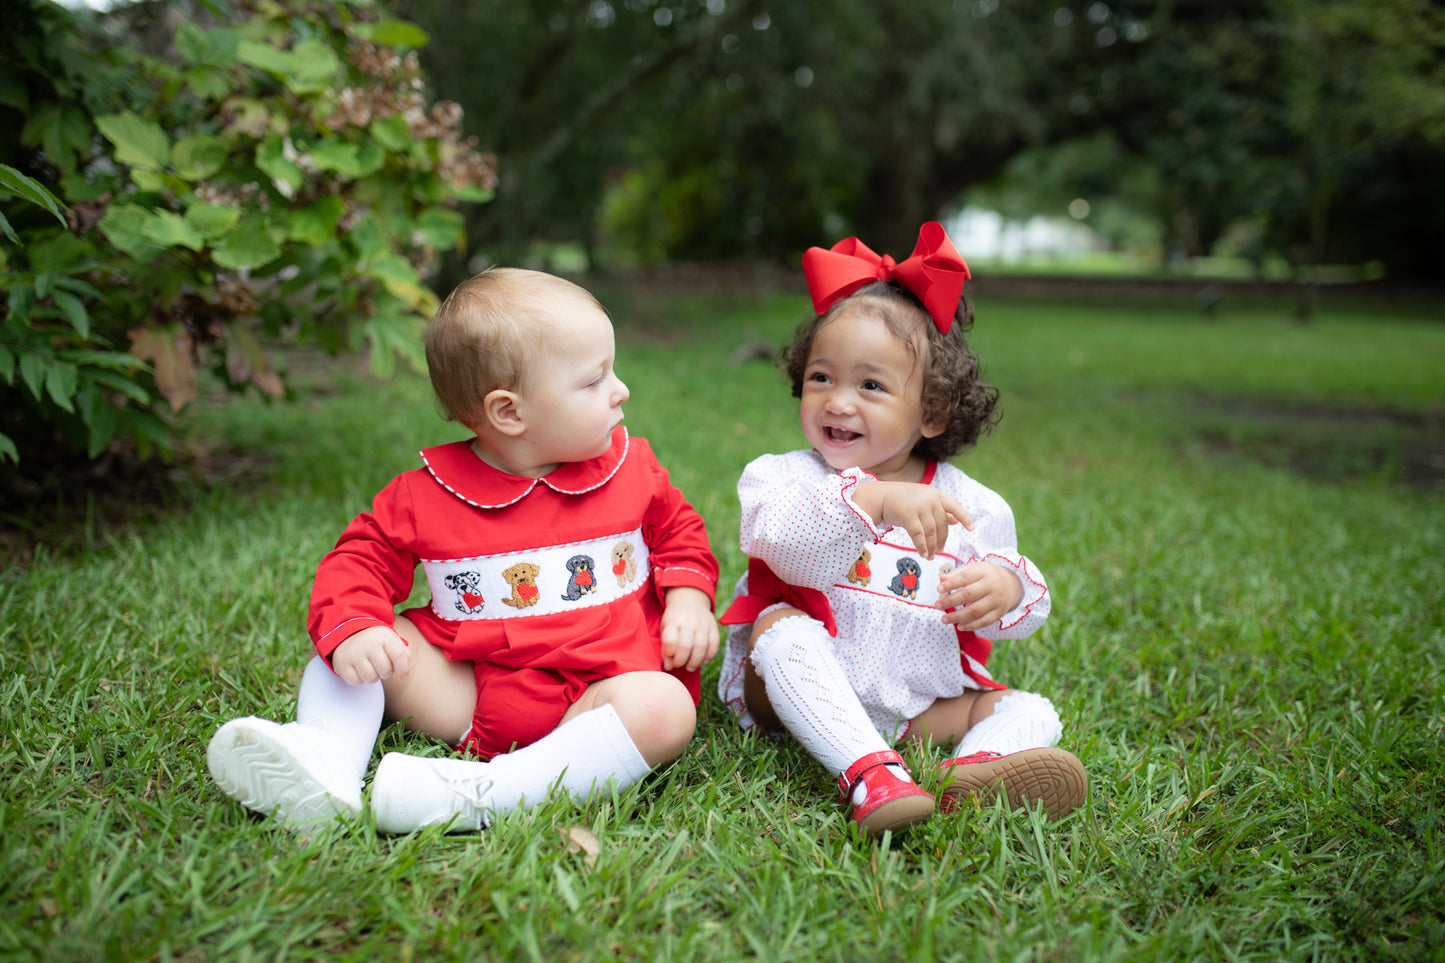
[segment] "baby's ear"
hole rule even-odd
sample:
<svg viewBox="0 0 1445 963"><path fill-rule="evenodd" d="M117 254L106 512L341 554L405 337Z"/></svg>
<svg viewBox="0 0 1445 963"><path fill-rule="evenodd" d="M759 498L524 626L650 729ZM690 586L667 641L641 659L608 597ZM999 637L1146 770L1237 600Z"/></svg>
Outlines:
<svg viewBox="0 0 1445 963"><path fill-rule="evenodd" d="M511 436L520 435L526 426L521 414L518 395L513 391L502 389L494 389L483 398L480 418L491 428L499 433Z"/></svg>
<svg viewBox="0 0 1445 963"><path fill-rule="evenodd" d="M921 437L930 439L937 436L943 432L947 426L947 421L943 418L932 420L925 420L920 429Z"/></svg>

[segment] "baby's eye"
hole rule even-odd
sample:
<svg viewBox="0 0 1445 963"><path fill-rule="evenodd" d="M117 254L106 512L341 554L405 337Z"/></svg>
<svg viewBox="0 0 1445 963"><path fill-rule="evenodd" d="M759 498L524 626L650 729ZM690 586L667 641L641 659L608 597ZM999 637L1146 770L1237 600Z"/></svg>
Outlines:
<svg viewBox="0 0 1445 963"><path fill-rule="evenodd" d="M866 391L884 391L882 384L870 379L864 381L862 384L862 388Z"/></svg>
<svg viewBox="0 0 1445 963"><path fill-rule="evenodd" d="M813 372L807 376L807 380L810 382L825 384L830 380L826 374L821 372Z"/></svg>

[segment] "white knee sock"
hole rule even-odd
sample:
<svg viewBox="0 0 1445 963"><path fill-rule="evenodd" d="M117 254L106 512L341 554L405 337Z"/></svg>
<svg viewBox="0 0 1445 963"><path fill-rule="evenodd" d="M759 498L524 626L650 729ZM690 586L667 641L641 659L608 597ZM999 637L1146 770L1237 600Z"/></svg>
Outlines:
<svg viewBox="0 0 1445 963"><path fill-rule="evenodd" d="M362 782L383 720L385 697L381 681L353 686L339 678L318 655L308 663L301 683L297 708L297 724L320 730L325 734L326 748L336 763Z"/></svg>
<svg viewBox="0 0 1445 963"><path fill-rule="evenodd" d="M862 756L891 748L874 727L846 677L825 628L812 618L793 616L779 620L756 640L751 655L752 663L763 680L769 702L783 725L818 761L838 776ZM895 765L895 773L906 779L908 773Z"/></svg>
<svg viewBox="0 0 1445 963"><path fill-rule="evenodd" d="M632 785L648 773L650 768L638 750L616 710L608 703L598 708L579 714L536 742L511 752L495 756L484 766L492 785L486 796L486 808L495 814L543 802L550 787L556 785L579 801L584 801L611 779L619 790Z"/></svg>
<svg viewBox="0 0 1445 963"><path fill-rule="evenodd" d="M1046 698L1030 692L1014 691L999 700L992 713L968 730L959 742L954 751L958 757L981 751L992 751L1004 755L1028 749L1055 746L1063 734L1061 721L1052 703Z"/></svg>

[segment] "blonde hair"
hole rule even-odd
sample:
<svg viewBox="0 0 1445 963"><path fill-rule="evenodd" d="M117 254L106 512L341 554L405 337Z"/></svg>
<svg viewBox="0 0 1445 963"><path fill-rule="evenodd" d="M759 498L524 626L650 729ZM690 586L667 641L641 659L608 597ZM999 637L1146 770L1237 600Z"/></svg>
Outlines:
<svg viewBox="0 0 1445 963"><path fill-rule="evenodd" d="M571 295L598 304L587 290L554 275L516 268L491 268L461 283L445 299L425 329L424 342L429 374L440 411L444 419L468 424L475 418L486 395L493 390L522 390L543 355L552 325L548 295Z"/></svg>

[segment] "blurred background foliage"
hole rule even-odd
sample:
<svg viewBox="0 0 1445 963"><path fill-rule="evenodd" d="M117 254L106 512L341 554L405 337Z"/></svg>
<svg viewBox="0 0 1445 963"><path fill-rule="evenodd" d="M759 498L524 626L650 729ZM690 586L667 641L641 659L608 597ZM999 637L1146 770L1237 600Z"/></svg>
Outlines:
<svg viewBox="0 0 1445 963"><path fill-rule="evenodd" d="M807 245L857 232L881 249L907 252L920 221L1005 194L1019 214L1065 210L1071 199L1088 198L1096 230L1115 244L1148 239L1159 253L1209 254L1223 241L1258 261L1274 256L1294 265L1377 261L1390 278L1438 277L1445 204L1430 180L1445 160L1445 8L1426 0L789 0L622 0L447 3L443 0L400 0L398 8L433 35L421 58L436 89L465 107L469 130L498 155L502 181L496 203L468 214L472 245L504 260L539 242L577 244L589 265L751 258L793 262Z"/></svg>
<svg viewBox="0 0 1445 963"><path fill-rule="evenodd" d="M1322 264L1369 265L1373 277L1438 280L1445 232L1445 198L1433 182L1445 163L1445 7L1430 0L479 0L204 0L161 2L13 0L0 39L0 289L0 461L69 444L94 458L119 438L165 452L168 415L195 397L195 372L212 369L227 387L284 396L284 372L268 346L278 341L369 352L383 374L442 291L491 262L602 272L671 263L753 262L794 267L804 247L857 233L878 250L907 254L919 223L981 205L1011 217L1068 213L1103 246L1156 266L1225 252L1262 271L1268 261L1300 279Z"/></svg>

